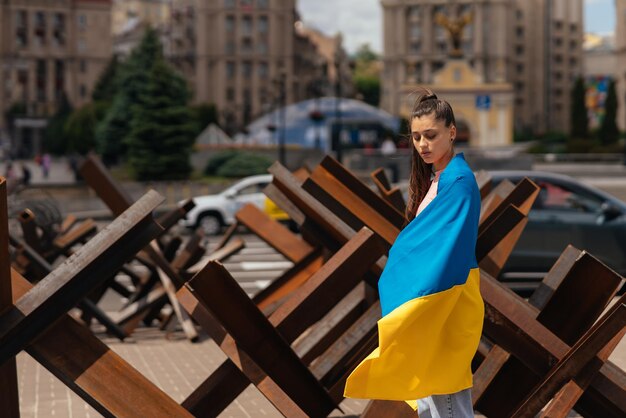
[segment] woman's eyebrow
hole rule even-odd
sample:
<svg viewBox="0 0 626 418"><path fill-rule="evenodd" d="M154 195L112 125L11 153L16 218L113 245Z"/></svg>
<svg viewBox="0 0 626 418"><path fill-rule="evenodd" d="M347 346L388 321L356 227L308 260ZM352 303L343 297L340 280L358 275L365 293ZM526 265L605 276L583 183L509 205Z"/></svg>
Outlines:
<svg viewBox="0 0 626 418"><path fill-rule="evenodd" d="M428 128L430 129L425 129L425 130L421 132L423 133L434 132L438 131L434 128ZM419 131L412 131L413 134L421 133Z"/></svg>

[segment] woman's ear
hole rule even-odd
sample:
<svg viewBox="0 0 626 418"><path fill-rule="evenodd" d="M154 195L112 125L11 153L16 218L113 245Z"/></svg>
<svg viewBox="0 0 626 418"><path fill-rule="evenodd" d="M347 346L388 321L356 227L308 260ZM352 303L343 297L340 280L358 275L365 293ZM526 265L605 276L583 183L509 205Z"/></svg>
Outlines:
<svg viewBox="0 0 626 418"><path fill-rule="evenodd" d="M452 140L456 139L457 129L456 131L456 127L453 123L450 127L450 136L451 140Z"/></svg>

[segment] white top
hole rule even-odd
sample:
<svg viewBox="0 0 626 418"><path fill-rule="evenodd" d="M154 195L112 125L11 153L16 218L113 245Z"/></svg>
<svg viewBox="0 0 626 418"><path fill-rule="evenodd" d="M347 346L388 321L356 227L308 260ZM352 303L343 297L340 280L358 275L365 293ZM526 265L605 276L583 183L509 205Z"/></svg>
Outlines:
<svg viewBox="0 0 626 418"><path fill-rule="evenodd" d="M416 212L416 216L420 214L437 195L438 183L440 175L443 170L438 170L440 171L435 172L432 178L431 184L426 195L420 204Z"/></svg>

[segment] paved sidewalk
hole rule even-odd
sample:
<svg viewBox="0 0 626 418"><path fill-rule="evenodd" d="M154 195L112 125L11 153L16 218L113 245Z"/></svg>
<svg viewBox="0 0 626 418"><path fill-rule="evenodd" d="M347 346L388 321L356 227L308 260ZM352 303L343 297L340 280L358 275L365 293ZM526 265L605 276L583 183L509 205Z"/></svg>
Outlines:
<svg viewBox="0 0 626 418"><path fill-rule="evenodd" d="M101 335L103 341L140 372L180 404L226 357L213 341L206 337L197 343L189 343L181 332L175 332L167 338L164 332L151 328L142 328L134 333L130 342L120 342L116 339ZM57 417L86 418L102 416L27 354L23 352L17 356L21 418L47 418ZM283 417L256 388L251 384L219 417L230 418ZM336 410L331 416L335 417L359 415L366 404L364 400L345 400L341 405L343 412Z"/></svg>

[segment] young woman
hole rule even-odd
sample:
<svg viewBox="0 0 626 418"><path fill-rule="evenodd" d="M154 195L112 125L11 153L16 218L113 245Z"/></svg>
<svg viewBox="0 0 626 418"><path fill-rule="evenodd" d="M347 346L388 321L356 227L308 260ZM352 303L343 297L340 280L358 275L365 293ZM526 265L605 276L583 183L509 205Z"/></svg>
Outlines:
<svg viewBox="0 0 626 418"><path fill-rule="evenodd" d="M379 291L383 318L378 322L379 346L350 374L344 391L347 397L396 400L406 400L422 417L473 417L470 389L472 385L471 361L478 346L483 324L484 307L479 289L479 272L475 252L480 206L480 196L474 176L461 154L455 155L453 147L456 134L454 114L448 102L439 99L432 91L425 89L415 102L411 119L411 132L413 147L412 166L406 215L409 222L399 235L391 248L385 269L379 281Z"/></svg>

